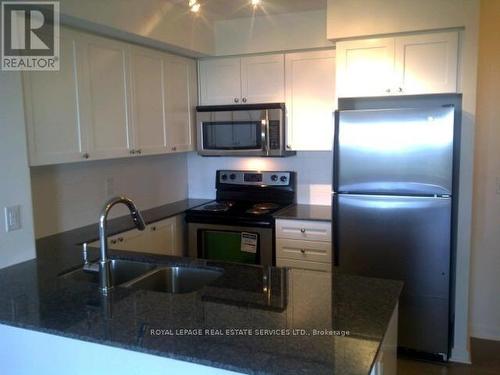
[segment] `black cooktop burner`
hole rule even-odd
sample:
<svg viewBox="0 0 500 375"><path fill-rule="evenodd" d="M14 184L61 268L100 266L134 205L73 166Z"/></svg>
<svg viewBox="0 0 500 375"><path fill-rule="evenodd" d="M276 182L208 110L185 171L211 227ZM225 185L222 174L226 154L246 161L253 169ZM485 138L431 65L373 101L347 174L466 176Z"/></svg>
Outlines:
<svg viewBox="0 0 500 375"><path fill-rule="evenodd" d="M234 202L228 202L224 201L220 202L215 201L214 203L210 203L205 205L200 208L200 210L204 211L215 212L224 212L229 210L234 204Z"/></svg>
<svg viewBox="0 0 500 375"><path fill-rule="evenodd" d="M273 214L279 210L292 204L295 200L295 172L229 171L217 171L216 178L216 200L209 202L204 205L186 211L186 222L247 226L253 225L271 227L275 224Z"/></svg>

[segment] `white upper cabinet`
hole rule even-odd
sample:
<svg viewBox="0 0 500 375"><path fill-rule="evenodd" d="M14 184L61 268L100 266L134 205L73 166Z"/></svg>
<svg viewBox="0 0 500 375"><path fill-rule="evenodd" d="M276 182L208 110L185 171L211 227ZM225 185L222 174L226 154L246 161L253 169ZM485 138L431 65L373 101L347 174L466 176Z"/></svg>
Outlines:
<svg viewBox="0 0 500 375"><path fill-rule="evenodd" d="M339 97L372 96L389 95L390 91L393 86L394 56L394 42L393 38L378 39L360 40L344 42L338 42L336 46L337 50L337 89Z"/></svg>
<svg viewBox="0 0 500 375"><path fill-rule="evenodd" d="M335 56L335 51L331 50L320 51L291 53L285 55L286 98L287 118L287 148L293 150L332 150L334 121L333 114L336 108L335 81L335 71L336 67Z"/></svg>
<svg viewBox="0 0 500 375"><path fill-rule="evenodd" d="M59 71L51 72L24 72L23 76L26 119L29 149L30 165L40 165L83 160L86 150L86 141L81 122L78 100L78 80L81 73L78 69L76 62L80 57L77 53L76 46L76 41L73 34L68 32L61 35L60 44L61 59Z"/></svg>
<svg viewBox="0 0 500 375"><path fill-rule="evenodd" d="M406 94L437 93L448 93L457 91L458 63L458 32L427 34L399 37L395 39L395 58L396 80L401 85L397 87L398 92Z"/></svg>
<svg viewBox="0 0 500 375"><path fill-rule="evenodd" d="M83 57L81 61L83 74L82 85L85 89L81 99L85 110L88 139L88 152L93 159L113 158L128 155L131 148L131 138L130 109L128 93L129 87L127 64L127 49L125 43L88 35L82 38L82 51Z"/></svg>
<svg viewBox="0 0 500 375"><path fill-rule="evenodd" d="M200 105L221 105L284 102L284 58L283 54L266 55L237 58L220 58L203 60L199 62Z"/></svg>
<svg viewBox="0 0 500 375"><path fill-rule="evenodd" d="M167 55L165 59L164 82L165 80L165 108L167 131L167 146L169 151L174 152L193 151L194 139L195 109L197 100L197 91L196 62L192 60L171 55Z"/></svg>
<svg viewBox="0 0 500 375"><path fill-rule="evenodd" d="M165 80L164 79L164 65L163 54L155 51L138 47L131 47L130 54L130 69L131 75L132 91L133 135L133 153L150 154L163 153L166 149L166 133L164 103Z"/></svg>
<svg viewBox="0 0 500 375"><path fill-rule="evenodd" d="M241 95L241 84L240 77L241 73L240 58L224 58L218 59L203 60L199 62L199 73L200 101L202 105L239 104Z"/></svg>
<svg viewBox="0 0 500 375"><path fill-rule="evenodd" d="M23 72L24 97L30 160L31 166L142 155L189 151L193 149L193 131L197 92L196 62L192 59L182 58L155 50L139 47L109 39L61 28L61 70L54 72Z"/></svg>
<svg viewBox="0 0 500 375"><path fill-rule="evenodd" d="M241 102L244 104L267 103L276 103L284 101L284 57L281 53L276 55L269 55L246 57L241 59Z"/></svg>
<svg viewBox="0 0 500 375"><path fill-rule="evenodd" d="M458 32L439 32L441 33L422 34L389 38L371 39L337 42L337 91L339 97L375 96L444 93L457 91L458 57Z"/></svg>

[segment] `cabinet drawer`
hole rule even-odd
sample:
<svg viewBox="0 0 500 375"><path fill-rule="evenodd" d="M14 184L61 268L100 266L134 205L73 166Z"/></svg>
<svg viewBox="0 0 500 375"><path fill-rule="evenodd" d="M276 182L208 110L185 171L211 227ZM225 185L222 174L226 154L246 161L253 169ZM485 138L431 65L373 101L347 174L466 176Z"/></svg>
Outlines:
<svg viewBox="0 0 500 375"><path fill-rule="evenodd" d="M331 272L332 265L328 263L315 262L309 261L304 261L292 259L281 258L277 258L276 261L278 267L286 267L298 269L304 269L318 271Z"/></svg>
<svg viewBox="0 0 500 375"><path fill-rule="evenodd" d="M299 220L276 220L276 236L277 238L305 240L320 241L331 242L331 222Z"/></svg>
<svg viewBox="0 0 500 375"><path fill-rule="evenodd" d="M327 263L331 263L332 259L332 249L331 251L332 244L329 242L309 241L305 241L285 239L280 239L278 238L276 242L276 258L282 258L295 259Z"/></svg>

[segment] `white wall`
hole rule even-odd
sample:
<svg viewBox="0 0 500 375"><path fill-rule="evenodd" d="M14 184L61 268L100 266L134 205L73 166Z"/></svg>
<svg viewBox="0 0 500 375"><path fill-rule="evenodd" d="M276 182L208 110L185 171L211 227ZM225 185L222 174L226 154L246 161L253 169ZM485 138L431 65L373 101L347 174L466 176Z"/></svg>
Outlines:
<svg viewBox="0 0 500 375"><path fill-rule="evenodd" d="M498 98L498 89L500 85L500 27L500 1L483 0L481 4L478 77L477 119L475 158L473 228L473 242L471 278L471 332L473 336L490 339L500 340L500 193L499 189L500 181L500 109Z"/></svg>
<svg viewBox="0 0 500 375"><path fill-rule="evenodd" d="M240 18L231 20L215 21L215 27L216 55L230 55L291 50L330 47L334 46L326 37L326 10L309 11L268 16L259 16L252 18Z"/></svg>
<svg viewBox="0 0 500 375"><path fill-rule="evenodd" d="M332 152L300 152L295 156L280 158L256 158L234 157L202 157L195 153L189 153L188 159L189 196L195 198L215 198L215 172L219 169L250 170L260 170L293 171L297 172L298 203L325 205L331 205L332 159Z"/></svg>
<svg viewBox="0 0 500 375"><path fill-rule="evenodd" d="M0 373L16 375L63 375L112 374L129 375L152 374L182 374L225 375L240 374L235 372L184 361L148 354L100 344L13 327L5 325L0 325Z"/></svg>
<svg viewBox="0 0 500 375"><path fill-rule="evenodd" d="M30 180L27 156L26 136L22 96L21 75L17 72L0 72L0 199L0 268L24 261L35 257ZM21 212L22 230L5 233L5 225L4 206L21 205Z"/></svg>
<svg viewBox="0 0 500 375"><path fill-rule="evenodd" d="M213 22L207 12L202 12L198 15L194 15L187 7L187 0L179 2L164 0L65 0L60 0L60 8L63 15L62 20L70 25L85 28L91 31L103 33L113 37L120 37L133 42L148 44L153 47L168 49L189 54L190 51L197 55L213 54L215 50L213 26ZM135 40L134 36L144 37L144 40Z"/></svg>
<svg viewBox="0 0 500 375"><path fill-rule="evenodd" d="M115 195L123 194L130 197L141 210L184 199L187 197L187 185L186 154L166 155L129 158L83 163L75 163L31 168L35 229L36 237L38 238L98 222L98 216L106 200ZM109 217L127 214L127 210L123 207L115 207ZM107 191L105 183L112 179L113 191Z"/></svg>

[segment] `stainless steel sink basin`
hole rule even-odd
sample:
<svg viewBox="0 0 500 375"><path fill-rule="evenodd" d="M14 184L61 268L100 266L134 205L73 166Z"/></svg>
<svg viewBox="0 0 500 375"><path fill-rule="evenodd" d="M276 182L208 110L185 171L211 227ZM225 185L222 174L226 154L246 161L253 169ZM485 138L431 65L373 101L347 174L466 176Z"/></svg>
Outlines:
<svg viewBox="0 0 500 375"><path fill-rule="evenodd" d="M187 293L195 291L212 282L223 275L223 270L215 268L180 267L164 267L124 284L123 286L132 288L149 290L151 291L171 293Z"/></svg>
<svg viewBox="0 0 500 375"><path fill-rule="evenodd" d="M127 260L113 259L110 262L112 282L114 286L120 285L147 273L158 267L156 265L147 263ZM83 270L83 268L78 268L78 269L70 271L60 275L61 278L89 282L98 284L99 280L99 276L98 272L88 272Z"/></svg>

